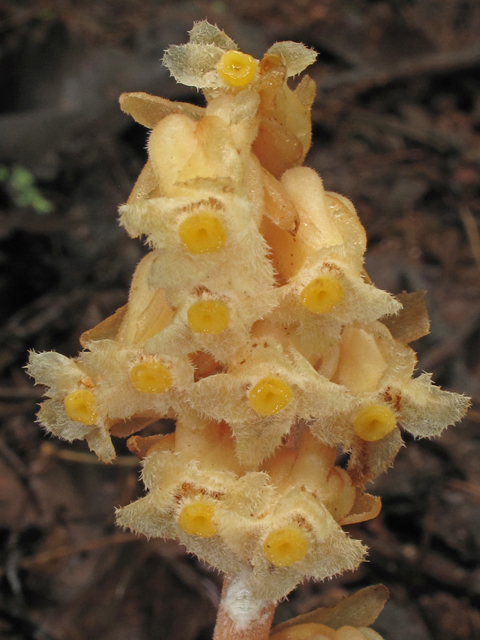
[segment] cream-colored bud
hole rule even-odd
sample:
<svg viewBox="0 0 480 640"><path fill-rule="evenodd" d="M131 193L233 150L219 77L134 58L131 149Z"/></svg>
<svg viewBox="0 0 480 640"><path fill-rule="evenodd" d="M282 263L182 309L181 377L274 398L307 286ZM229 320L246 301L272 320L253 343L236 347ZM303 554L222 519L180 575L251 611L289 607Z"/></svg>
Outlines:
<svg viewBox="0 0 480 640"><path fill-rule="evenodd" d="M301 238L305 237L306 241L311 242L310 237L317 238L318 246L328 247L343 244L343 238L333 219L332 219L326 206L322 180L314 170L306 167L299 167L288 170L282 177L281 182L302 219Z"/></svg>
<svg viewBox="0 0 480 640"><path fill-rule="evenodd" d="M335 640L365 640L365 636L359 630L354 627L350 626L343 626L336 630L335 637L334 635Z"/></svg>
<svg viewBox="0 0 480 640"><path fill-rule="evenodd" d="M150 160L159 184L160 192L169 198L183 193L181 188L177 186L179 174L192 155L197 145L197 140L195 133L197 123L185 115L177 114L172 114L161 120L157 126L153 129L149 139L148 147Z"/></svg>
<svg viewBox="0 0 480 640"><path fill-rule="evenodd" d="M336 640L335 631L331 628L319 623L304 623L302 624L294 625L277 633L272 636L272 640Z"/></svg>
<svg viewBox="0 0 480 640"><path fill-rule="evenodd" d="M382 352L376 342L375 337L360 327L351 326L345 328L342 334L341 343L340 361L337 370L332 378L334 382L345 385L349 390L355 393L374 391L387 367L387 363Z"/></svg>

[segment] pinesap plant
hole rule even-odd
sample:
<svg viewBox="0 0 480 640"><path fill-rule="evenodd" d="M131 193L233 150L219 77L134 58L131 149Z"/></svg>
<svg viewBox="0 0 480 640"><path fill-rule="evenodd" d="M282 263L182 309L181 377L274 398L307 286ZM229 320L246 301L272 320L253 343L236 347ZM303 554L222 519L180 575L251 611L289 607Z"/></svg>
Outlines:
<svg viewBox="0 0 480 640"><path fill-rule="evenodd" d="M370 628L388 596L382 586L366 588L330 609L318 610L270 630L275 604L306 578L322 580L358 566L367 552L363 544L345 532L343 526L372 519L381 511L380 499L365 492L365 485L389 468L403 443L401 428L418 437L433 437L466 414L468 398L436 388L428 374L413 377L417 357L408 344L428 332L428 317L420 293L394 296L375 287L362 266L367 237L351 202L339 194L325 191L320 176L302 163L311 144L311 111L316 84L305 75L293 91L286 82L315 61L315 53L301 44L279 41L259 61L241 51L224 32L207 22L195 23L188 44L168 48L163 62L177 81L204 91L205 108L140 93L122 94L121 108L149 130L148 159L126 204L120 207L120 222L132 237L144 236L151 249L135 270L127 304L81 337L83 351L74 360L53 352L31 354L29 372L49 390L38 419L49 432L68 441L83 438L102 461L109 462L116 456L111 436L128 437L128 448L142 459L146 495L117 511L118 524L146 536L176 539L190 551L226 575L214 640L292 640L377 640L381 637ZM166 418L176 421L174 433L143 436L138 433ZM348 465L337 464L338 452L348 453Z"/></svg>

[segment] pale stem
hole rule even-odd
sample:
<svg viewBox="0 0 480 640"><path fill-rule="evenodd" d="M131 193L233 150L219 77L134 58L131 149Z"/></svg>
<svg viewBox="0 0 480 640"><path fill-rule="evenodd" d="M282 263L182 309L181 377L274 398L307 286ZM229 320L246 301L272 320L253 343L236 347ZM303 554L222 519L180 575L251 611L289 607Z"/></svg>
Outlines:
<svg viewBox="0 0 480 640"><path fill-rule="evenodd" d="M243 574L233 577L225 576L213 640L268 640L276 605L275 601L261 600L253 596Z"/></svg>

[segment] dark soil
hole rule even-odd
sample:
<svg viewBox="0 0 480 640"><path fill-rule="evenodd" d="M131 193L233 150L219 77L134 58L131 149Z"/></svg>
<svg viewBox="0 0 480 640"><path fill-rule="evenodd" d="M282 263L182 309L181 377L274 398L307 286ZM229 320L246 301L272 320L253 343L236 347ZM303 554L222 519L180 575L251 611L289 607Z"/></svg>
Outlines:
<svg viewBox="0 0 480 640"><path fill-rule="evenodd" d="M0 550L3 561L0 577L0 637L18 640L206 640L211 638L222 579L171 542L140 539L114 528L114 509L140 495L139 468L119 440L117 464L99 465L82 444L68 445L48 439L34 422L40 394L23 371L29 349L78 353L78 336L125 303L131 275L145 249L117 226L116 208L125 201L145 159L146 131L121 114L116 100L121 91L140 90L175 99L200 102L199 94L176 85L158 62L166 45L184 42L194 20L206 17L226 30L243 49L259 57L275 40L301 40L321 53L311 72L319 87L313 112L314 144L306 162L321 173L327 189L343 193L355 203L370 240L366 268L376 285L395 293L426 289L433 332L417 343L420 370L432 371L439 385L473 396L473 406L463 423L435 441L407 441L394 467L370 489L383 498L383 512L376 520L350 529L371 547L369 563L326 584L306 583L277 608L277 622L337 600L350 591L381 581L393 594L375 628L388 640L479 640L480 632L480 231L480 5L477 0L254 0L195 2L148 0L0 0L0 259L1 322L0 335Z"/></svg>

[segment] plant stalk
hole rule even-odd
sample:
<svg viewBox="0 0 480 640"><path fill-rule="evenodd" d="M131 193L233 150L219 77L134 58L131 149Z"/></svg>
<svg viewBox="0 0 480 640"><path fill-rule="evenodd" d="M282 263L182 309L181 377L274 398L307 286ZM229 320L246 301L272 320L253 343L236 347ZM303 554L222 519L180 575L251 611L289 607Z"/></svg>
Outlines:
<svg viewBox="0 0 480 640"><path fill-rule="evenodd" d="M276 602L268 600L261 601L253 596L243 574L234 577L226 576L224 580L220 604L217 617L213 640L268 640L270 632L272 621L276 606Z"/></svg>

